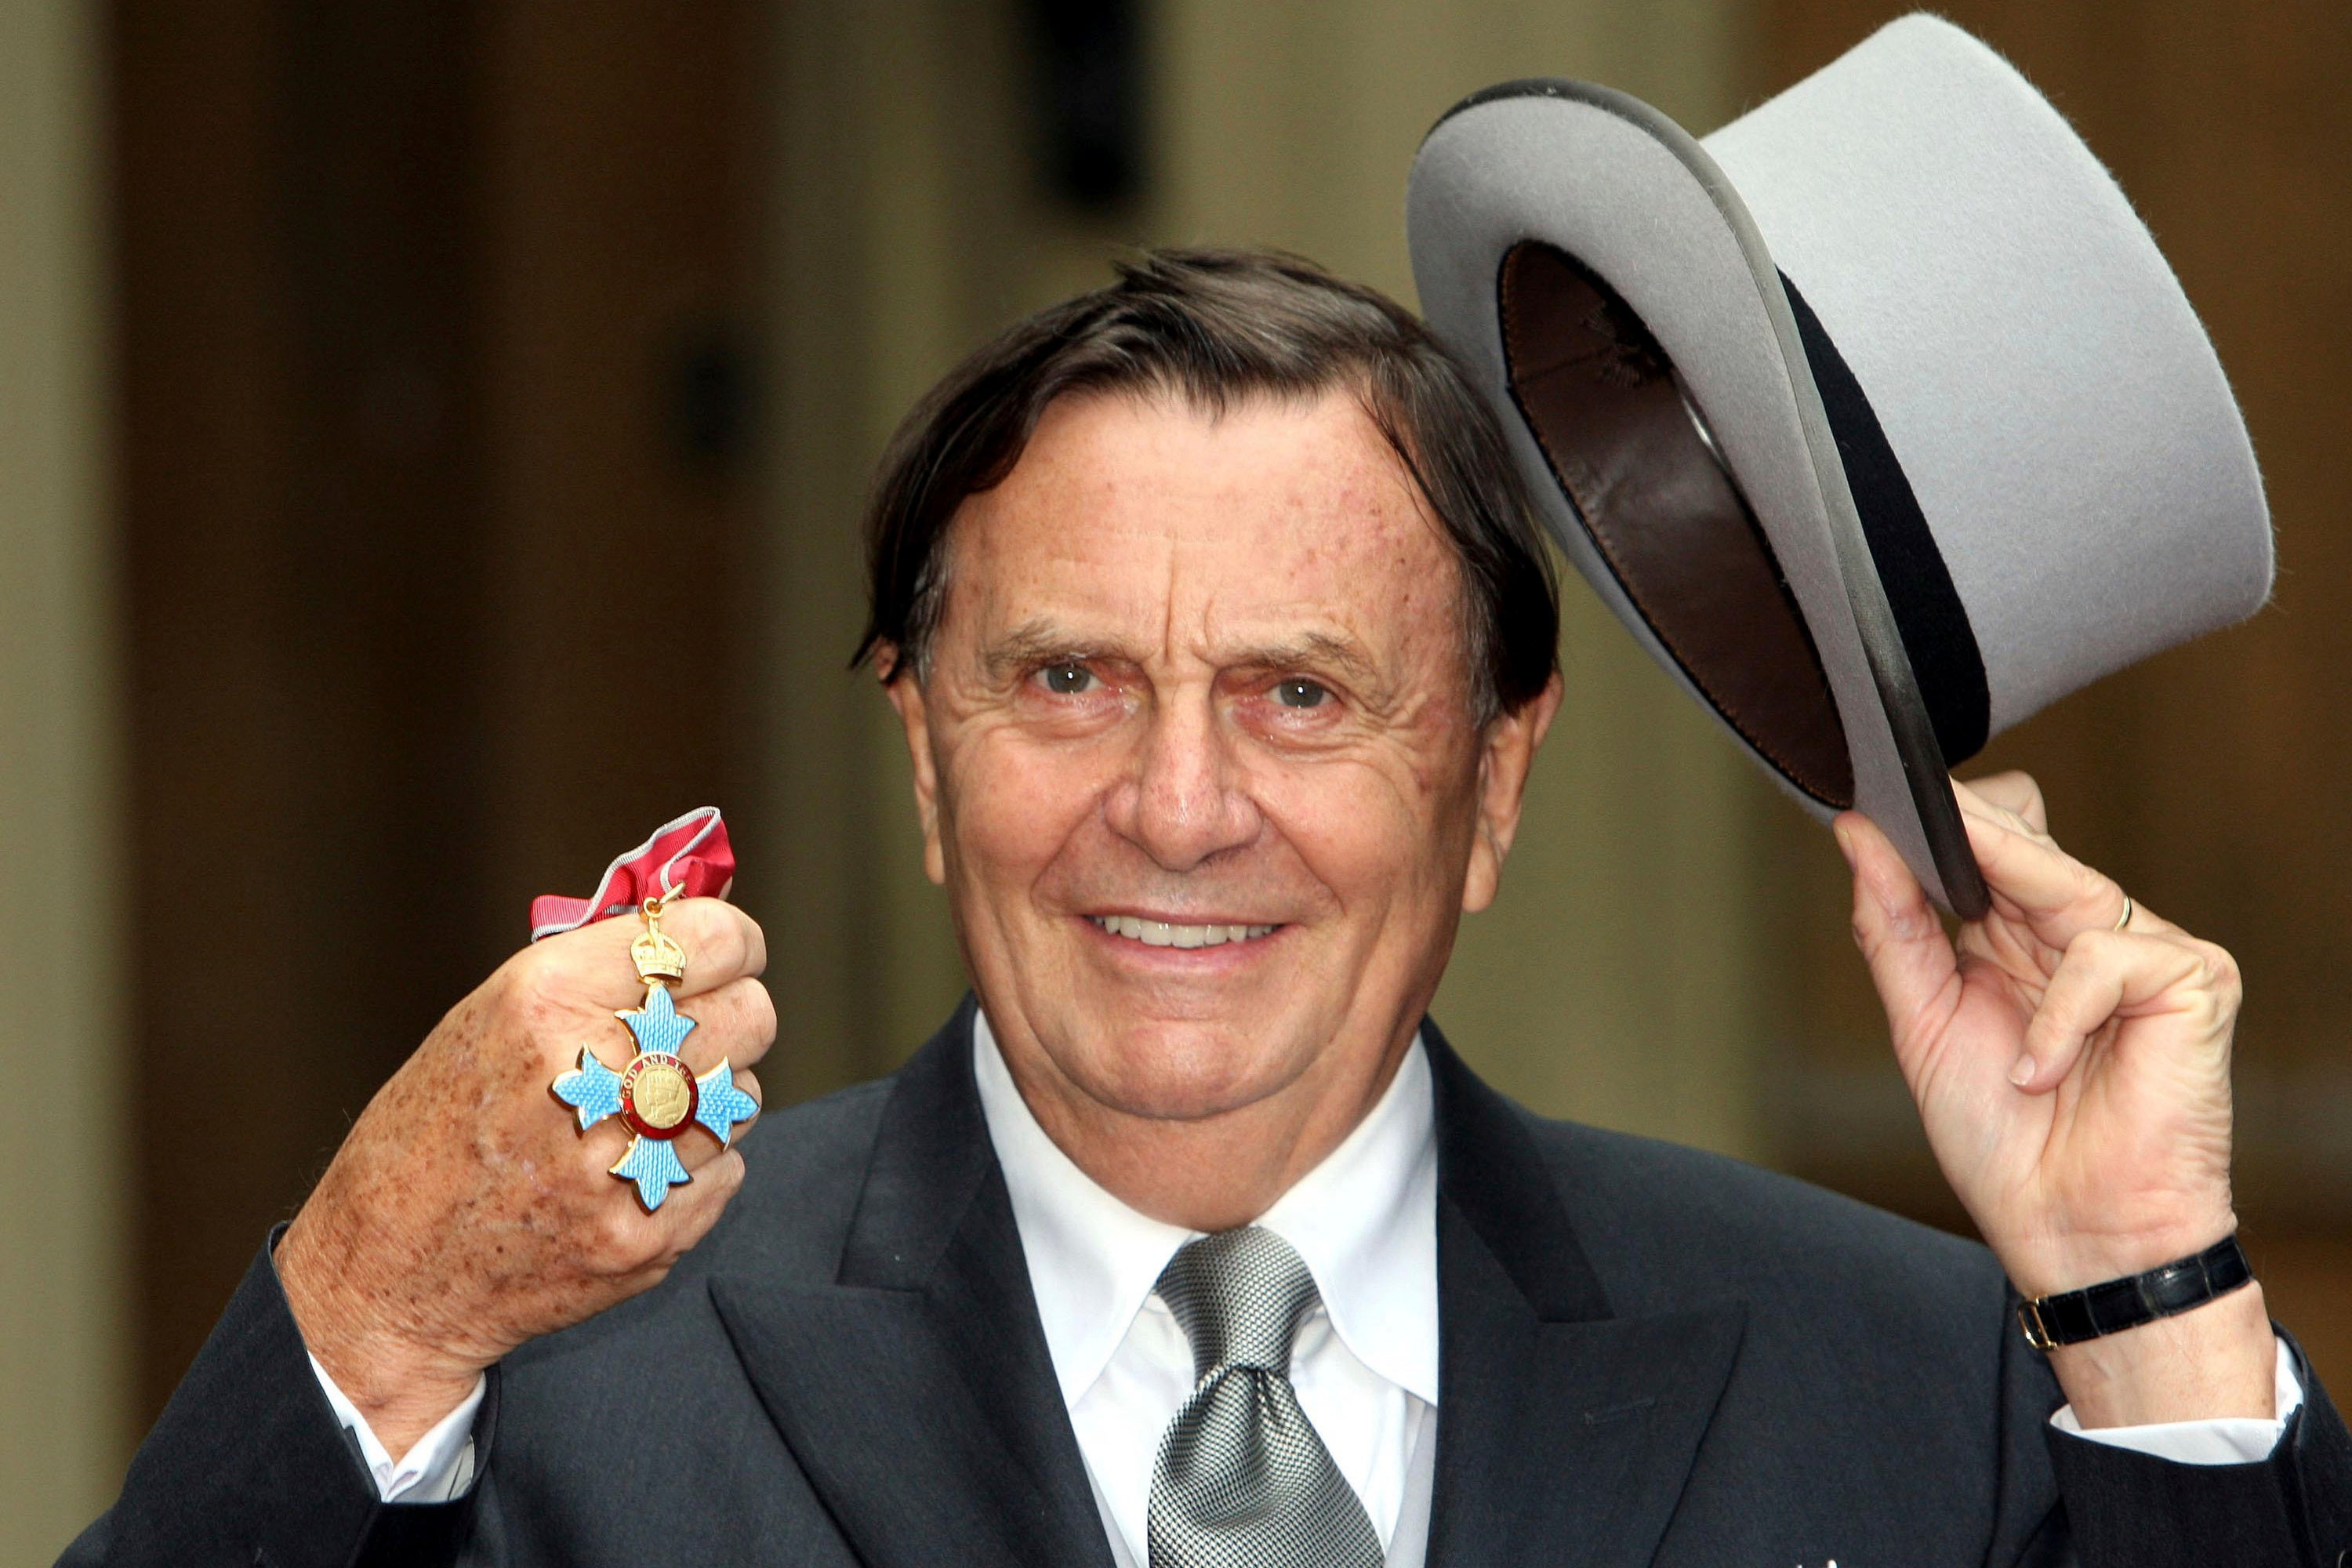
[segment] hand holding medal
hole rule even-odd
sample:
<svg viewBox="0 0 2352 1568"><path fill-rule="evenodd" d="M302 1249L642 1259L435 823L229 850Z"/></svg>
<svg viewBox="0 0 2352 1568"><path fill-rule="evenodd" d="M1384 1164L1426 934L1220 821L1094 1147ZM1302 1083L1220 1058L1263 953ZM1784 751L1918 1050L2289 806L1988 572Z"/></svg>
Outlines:
<svg viewBox="0 0 2352 1568"><path fill-rule="evenodd" d="M593 899L535 900L532 942L457 1005L371 1101L276 1251L279 1277L306 1344L395 1455L467 1395L482 1370L529 1340L568 1327L656 1285L715 1222L744 1177L734 1142L759 1105L751 1071L774 1038L774 1007L761 982L765 942L757 924L723 900L734 867L716 810L680 818L610 867ZM612 1066L624 1025L635 1054Z"/></svg>
<svg viewBox="0 0 2352 1568"><path fill-rule="evenodd" d="M692 1180L670 1143L698 1122L728 1146L735 1125L756 1115L758 1101L737 1085L728 1058L698 1078L675 1053L697 1023L678 1014L667 987L682 981L687 969L684 951L660 930L661 912L675 895L645 899L640 909L646 930L631 945L631 959L647 991L643 1006L614 1014L636 1041L637 1055L617 1074L589 1047L582 1046L578 1066L555 1079L551 1092L576 1110L583 1133L608 1116L619 1115L635 1136L609 1173L633 1182L648 1214L661 1206L671 1185Z"/></svg>

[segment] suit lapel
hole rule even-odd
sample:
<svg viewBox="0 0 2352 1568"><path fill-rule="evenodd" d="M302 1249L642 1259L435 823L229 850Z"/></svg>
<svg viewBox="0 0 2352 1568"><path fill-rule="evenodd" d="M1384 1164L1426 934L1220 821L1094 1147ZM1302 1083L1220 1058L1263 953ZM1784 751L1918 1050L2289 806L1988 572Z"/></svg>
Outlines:
<svg viewBox="0 0 2352 1568"><path fill-rule="evenodd" d="M1109 1551L1053 1371L1005 1187L988 1140L971 1072L971 1001L898 1076L883 1118L835 1285L791 1289L751 1278L714 1278L710 1293L752 1383L795 1458L861 1559L877 1568L940 1563L1109 1568Z"/></svg>
<svg viewBox="0 0 2352 1568"><path fill-rule="evenodd" d="M855 1551L872 1568L907 1568L949 1561L994 1568L1110 1568L1109 1550L1051 1365L1010 1205L971 1082L971 1001L897 1078L834 1285L792 1289L752 1277L715 1277L710 1294L766 1409ZM1436 1094L1442 1384L1428 1563L1444 1565L1569 1561L1596 1568L1637 1568L1650 1562L1680 1497L1738 1350L1744 1316L1737 1304L1668 1314L1613 1317L1520 1114L1461 1065L1433 1026L1426 1030Z"/></svg>
<svg viewBox="0 0 2352 1568"><path fill-rule="evenodd" d="M1701 1439L1733 1365L1745 1317L1738 1304L1654 1316L1613 1317L1520 1113L1469 1073L1432 1026L1426 1029L1437 1098L1441 1373L1437 1458L1428 1560L1433 1566L1564 1561L1598 1568L1636 1568L1650 1562L1685 1485Z"/></svg>

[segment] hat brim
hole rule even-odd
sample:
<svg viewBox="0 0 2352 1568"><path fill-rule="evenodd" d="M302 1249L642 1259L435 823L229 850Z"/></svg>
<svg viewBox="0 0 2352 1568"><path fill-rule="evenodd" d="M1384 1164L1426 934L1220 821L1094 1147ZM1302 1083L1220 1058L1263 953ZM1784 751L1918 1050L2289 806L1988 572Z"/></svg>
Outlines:
<svg viewBox="0 0 2352 1568"><path fill-rule="evenodd" d="M1664 351L1769 546L1820 660L1852 762L1853 805L1885 830L1935 900L1968 920L1990 908L1931 718L1858 514L1843 462L1777 266L1741 199L1703 146L1663 114L1629 96L1580 81L1540 79L1501 84L1464 101L1433 129L1415 161L1408 194L1408 236L1422 309L1434 329L1461 354L1498 413L1547 529L1623 626L1808 811L1825 820L1837 805L1797 786L1720 709L1663 641L1594 540L1513 398L1501 314L1500 269L1513 249L1530 240L1558 249L1614 289Z"/></svg>

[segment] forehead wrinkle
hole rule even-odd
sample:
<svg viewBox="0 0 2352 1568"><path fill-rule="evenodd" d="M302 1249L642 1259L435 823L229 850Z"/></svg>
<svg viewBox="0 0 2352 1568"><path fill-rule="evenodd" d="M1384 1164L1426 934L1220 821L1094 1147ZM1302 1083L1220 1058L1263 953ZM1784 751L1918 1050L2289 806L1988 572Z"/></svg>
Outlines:
<svg viewBox="0 0 2352 1568"><path fill-rule="evenodd" d="M1129 548L1164 543L1160 599L1164 606L1172 582L1174 539L1158 539L1114 505L1039 508L1008 486L969 501L950 541L955 549L980 557L955 580L977 622L979 666L993 679L1016 665L1065 657L1115 657L1144 663L1144 648L1132 637L1134 611L1150 592L1106 595L1101 589L1107 569L1113 582L1129 575L1102 554L1121 541ZM983 556L982 534L1025 541L1010 551ZM1115 494L1122 486L1115 475L1091 480L1097 490ZM1000 632L985 629L999 616L1020 616ZM1043 548L1022 559L1043 532Z"/></svg>
<svg viewBox="0 0 2352 1568"><path fill-rule="evenodd" d="M1174 667L1316 665L1347 676L1362 698L1395 686L1423 660L1430 636L1460 643L1460 566L1412 475L1359 405L1348 410L1370 440L1341 449L1318 439L1268 473L1191 466L1178 421L1150 433L1149 447L1191 468L1167 495L1152 475L1092 462L1092 439L1069 451L1047 440L998 491L971 498L950 544L959 553L980 544L975 535L1007 528L1024 539L1029 568L990 584L993 609L1023 619L980 648L984 667L997 676L1014 664L1082 655ZM1375 612L1370 627L1334 625L1331 612L1342 604ZM1252 553L1263 570L1233 576L1234 548ZM1382 580L1379 604L1361 603L1367 573ZM1237 542L1231 527L1245 511L1255 543ZM1181 411L1214 430L1233 416L1202 418L1202 409ZM1432 542L1442 561L1414 560Z"/></svg>
<svg viewBox="0 0 2352 1568"><path fill-rule="evenodd" d="M1247 588L1234 594L1216 583L1188 609L1171 593L1170 658L1186 658L1214 669L1320 672L1337 679L1370 711L1393 717L1405 705L1416 671L1433 647L1450 648L1454 637L1451 595L1431 595L1424 576L1415 574L1370 603L1360 602L1339 584L1329 584L1339 604L1313 594L1289 593L1269 602L1255 602ZM1339 567L1345 574L1352 551L1349 542L1326 539L1302 541L1305 554L1317 568ZM1374 542L1374 561L1356 563L1376 574L1392 564L1395 543L1408 536L1385 528L1388 542ZM1190 635L1181 646L1176 643L1178 618L1189 626ZM1360 626L1357 611L1372 613L1372 625ZM1443 624L1431 624L1433 608Z"/></svg>

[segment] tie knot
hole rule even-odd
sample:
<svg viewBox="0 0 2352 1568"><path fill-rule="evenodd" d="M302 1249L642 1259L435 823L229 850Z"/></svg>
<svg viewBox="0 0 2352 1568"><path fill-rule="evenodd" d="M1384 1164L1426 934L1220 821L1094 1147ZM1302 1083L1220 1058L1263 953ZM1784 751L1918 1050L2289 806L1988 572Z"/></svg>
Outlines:
<svg viewBox="0 0 2352 1568"><path fill-rule="evenodd" d="M1287 1376L1292 1342L1298 1327L1320 1300L1312 1274L1291 1246L1273 1232L1253 1226L1197 1238L1179 1250L1160 1277L1157 1289L1191 1342L1198 1380L1224 1366L1251 1367Z"/></svg>

